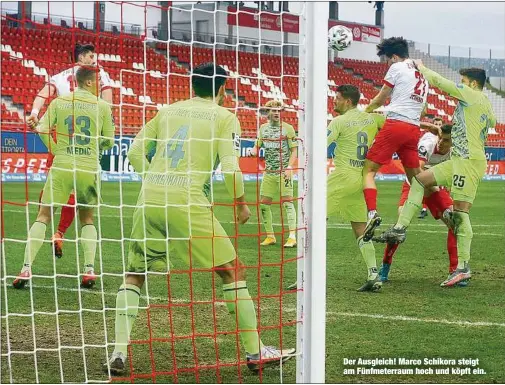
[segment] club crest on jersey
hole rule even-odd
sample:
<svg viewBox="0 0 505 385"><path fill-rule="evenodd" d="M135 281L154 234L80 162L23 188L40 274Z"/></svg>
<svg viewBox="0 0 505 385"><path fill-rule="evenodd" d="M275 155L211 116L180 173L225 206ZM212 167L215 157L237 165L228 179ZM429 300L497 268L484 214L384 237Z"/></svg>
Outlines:
<svg viewBox="0 0 505 385"><path fill-rule="evenodd" d="M426 157L428 153L427 149L423 146L420 146L418 150L419 154L420 155L424 157Z"/></svg>

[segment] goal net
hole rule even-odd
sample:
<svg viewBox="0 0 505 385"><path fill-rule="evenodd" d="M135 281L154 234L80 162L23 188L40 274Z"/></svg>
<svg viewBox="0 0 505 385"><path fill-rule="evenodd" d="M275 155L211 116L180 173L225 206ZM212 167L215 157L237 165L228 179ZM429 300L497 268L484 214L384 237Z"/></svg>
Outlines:
<svg viewBox="0 0 505 385"><path fill-rule="evenodd" d="M327 48L327 3L300 3L278 10L260 2L260 9L230 3L112 2L16 3L2 4L1 34L2 58L1 323L1 379L2 383L81 382L249 382L284 383L324 381L325 351L326 186ZM80 154L89 154L84 140L88 127L74 117L66 139L72 149L73 188L77 202L39 202L49 174L48 149L30 126L31 115L42 117L59 92L42 93L60 72L83 64L83 57L73 54L76 44L92 44L94 57L101 71L97 74L101 97L110 99L115 128L113 146L103 147L94 161L100 163L99 181L93 181L99 199L92 204L81 202L82 172L86 171ZM198 67L206 63L220 66L227 72L223 94L218 94L216 69L211 75L212 92L203 111L191 106L191 120L183 131L152 122L177 113L172 106L195 96L194 79ZM221 122L210 125L212 134L199 138L198 116L217 114L217 102L238 122L229 140L236 150L240 172L229 173L229 159L219 159ZM151 179L164 184L164 203L146 201L146 175L131 163L134 139L148 123L159 128L155 136L137 138L141 163L160 161L164 168L151 171ZM112 376L113 363L109 360L126 334L125 369ZM290 352L285 361L266 365L262 345ZM243 205L229 195L240 196L240 177L244 182L244 197L251 214L246 224L236 222ZM247 340L257 331L259 356L246 352ZM232 258L219 254L229 244L240 262L221 267ZM190 192L191 184L205 179L201 194ZM106 134L98 128L91 141L101 144ZM210 152L204 171L197 163L205 151ZM88 233L90 208L96 239ZM94 273L94 287L85 287L84 280ZM50 207L48 222L40 214L43 207ZM129 295L139 295L138 309L129 299ZM267 238L275 238L275 245L261 245ZM36 95L45 101L38 113ZM245 289L251 297L239 295L239 289ZM98 112L94 114L98 125L103 124ZM74 78L70 78L69 92L74 90ZM34 231L43 223L45 234ZM279 113L282 129L274 122ZM176 164L188 163L183 172ZM26 254L33 260L28 270ZM49 197L56 200L54 187ZM189 190L179 189L186 182Z"/></svg>

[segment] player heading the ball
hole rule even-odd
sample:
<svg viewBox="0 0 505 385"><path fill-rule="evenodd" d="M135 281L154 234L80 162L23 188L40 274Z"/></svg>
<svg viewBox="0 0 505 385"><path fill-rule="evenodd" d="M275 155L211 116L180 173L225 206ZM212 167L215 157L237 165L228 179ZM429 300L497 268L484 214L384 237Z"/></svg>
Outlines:
<svg viewBox="0 0 505 385"><path fill-rule="evenodd" d="M128 154L131 165L142 176L143 181L133 218L133 225L128 255L128 272L117 294L114 351L103 369L113 375L121 375L125 370L126 354L131 331L137 315L140 293L145 281L147 271L167 272L168 241L175 254L191 266L199 266L215 272L222 280L223 295L228 309L238 321L237 327L246 352L248 368L255 371L259 369L261 364L277 363L287 360L295 350L281 350L264 346L258 334L256 311L245 281L245 270L237 255L233 245L219 221L214 217L210 204L203 191L203 186L213 171L216 157L220 159L227 189L234 202L239 224L247 223L251 213L245 202L243 178L238 163L237 149L241 128L236 116L221 106L224 100L227 74L223 67L208 62L193 69L191 81L196 97L175 103L162 109L136 136ZM154 147L157 151L149 163L146 156Z"/></svg>
<svg viewBox="0 0 505 385"><path fill-rule="evenodd" d="M470 255L470 250L473 234L469 213L476 195L479 184L486 172L487 164L484 145L487 139L489 129L496 124L496 118L490 102L483 90L486 80L486 74L485 70L477 68L460 69L461 81L458 85L424 66L421 60L416 60L415 65L427 80L433 85L458 100L453 119L451 159L437 165L424 171L411 181L411 188L406 202L396 224L378 237L377 241L389 243L401 243L405 241L407 228L416 212L421 206L425 190L438 186L450 187L453 200L453 210L449 209L444 210L444 216L448 221L456 236L457 243L458 261L457 268L440 286L454 286L460 282L469 280L472 276L469 265Z"/></svg>
<svg viewBox="0 0 505 385"><path fill-rule="evenodd" d="M374 98L366 109L366 112L371 112L384 105L387 99L391 97L390 103L387 107L387 119L384 126L377 136L367 155L363 172L363 193L366 201L368 212L368 221L364 237L365 241L372 239L375 230L380 224L382 220L377 211L377 189L374 177L381 167L391 161L393 154L397 153L404 167L409 181L421 171L418 158L417 145L420 134L420 118L426 103L429 87L428 83L409 57L408 42L401 37L392 37L382 41L377 47L377 54L385 57L390 66L384 79L384 84L378 95Z"/></svg>
<svg viewBox="0 0 505 385"><path fill-rule="evenodd" d="M79 215L81 226L81 242L84 255L84 273L81 283L82 287L91 287L95 283L94 266L97 242L97 231L93 222L94 205L98 203L100 198L99 187L100 174L99 155L101 151L113 148L115 127L110 106L107 102L97 97L99 88L97 80L97 67L81 67L77 70L76 77L78 89L66 96L61 96L51 102L47 111L37 128L37 132L46 147L50 148L54 156L54 161L47 178L41 200L41 206L36 219L29 231L27 244L25 250L23 267L19 276L13 283L14 288L23 288L31 277L31 266L44 241L47 227L51 220L51 211L54 204L62 206L67 203L70 193L74 188L79 210ZM56 125L57 142L53 141L51 130Z"/></svg>

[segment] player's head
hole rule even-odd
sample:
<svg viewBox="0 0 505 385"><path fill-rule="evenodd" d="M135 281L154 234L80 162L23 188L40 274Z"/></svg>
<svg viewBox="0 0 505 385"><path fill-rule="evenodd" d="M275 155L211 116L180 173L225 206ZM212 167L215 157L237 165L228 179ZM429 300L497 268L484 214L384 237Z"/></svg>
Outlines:
<svg viewBox="0 0 505 385"><path fill-rule="evenodd" d="M484 69L476 68L464 68L459 70L459 73L462 77L460 82L466 85L473 89L483 90L486 82L486 72Z"/></svg>
<svg viewBox="0 0 505 385"><path fill-rule="evenodd" d="M336 91L336 96L334 102L334 110L340 114L343 114L349 110L355 108L359 102L361 95L360 90L356 86L350 85L340 85Z"/></svg>
<svg viewBox="0 0 505 385"><path fill-rule="evenodd" d="M265 105L267 116L270 122L277 123L279 123L281 119L281 112L283 108L283 104L281 101L277 100L269 100Z"/></svg>
<svg viewBox="0 0 505 385"><path fill-rule="evenodd" d="M90 65L95 64L95 47L91 44L86 44L82 45L80 44L76 44L74 50L74 62L84 65Z"/></svg>
<svg viewBox="0 0 505 385"><path fill-rule="evenodd" d="M403 37L390 37L392 38L385 39L377 45L377 56L385 56L389 65L394 64L392 63L400 62L408 58L409 58L409 54L408 43Z"/></svg>
<svg viewBox="0 0 505 385"><path fill-rule="evenodd" d="M452 129L452 125L448 124L443 124L441 127L442 134L441 135L438 142L438 152L443 155L447 154L450 150L452 145L452 140L451 135Z"/></svg>
<svg viewBox="0 0 505 385"><path fill-rule="evenodd" d="M204 63L193 69L192 79L191 79L194 92L197 97L211 99L215 99L217 104L222 105L224 101L225 91L225 84L227 77L227 73L224 68L214 63Z"/></svg>
<svg viewBox="0 0 505 385"><path fill-rule="evenodd" d="M98 94L98 83L97 79L98 75L97 68L93 66L81 66L76 72L76 80L79 87L88 91L97 96Z"/></svg>
<svg viewBox="0 0 505 385"><path fill-rule="evenodd" d="M438 127L442 127L444 123L442 118L440 117L435 117L433 120L433 124Z"/></svg>

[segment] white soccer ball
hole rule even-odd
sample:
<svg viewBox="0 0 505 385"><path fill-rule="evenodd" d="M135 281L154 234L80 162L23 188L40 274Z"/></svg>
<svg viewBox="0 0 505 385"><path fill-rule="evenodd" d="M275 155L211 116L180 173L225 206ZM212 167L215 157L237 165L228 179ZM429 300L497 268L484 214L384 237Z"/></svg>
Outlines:
<svg viewBox="0 0 505 385"><path fill-rule="evenodd" d="M348 48L351 44L353 40L353 35L352 31L348 28L341 25L337 25L332 27L329 31L328 36L328 45L330 49L338 51L342 51Z"/></svg>

